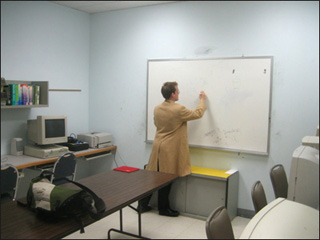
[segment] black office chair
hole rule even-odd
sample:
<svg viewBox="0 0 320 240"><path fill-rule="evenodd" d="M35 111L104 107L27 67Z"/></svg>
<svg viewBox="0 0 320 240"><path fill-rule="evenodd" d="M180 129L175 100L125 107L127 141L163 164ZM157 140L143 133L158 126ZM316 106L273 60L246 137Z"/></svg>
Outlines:
<svg viewBox="0 0 320 240"><path fill-rule="evenodd" d="M208 217L206 221L206 230L207 238L210 239L234 239L234 235L231 223L231 221L228 215L227 210L224 206L219 206L221 207L216 208Z"/></svg>
<svg viewBox="0 0 320 240"><path fill-rule="evenodd" d="M273 187L275 198L281 197L283 198L287 198L288 190L288 183L286 174L284 168L282 164L278 164L271 168L270 172L270 176Z"/></svg>
<svg viewBox="0 0 320 240"><path fill-rule="evenodd" d="M1 203L11 201L16 199L17 187L18 186L19 174L18 170L12 165L9 164L2 168L1 169Z"/></svg>
<svg viewBox="0 0 320 240"><path fill-rule="evenodd" d="M258 182L255 182L252 188L251 195L252 195L252 199L254 207L256 213L260 211L261 209L267 205L267 201L264 189L262 184L260 181L256 181Z"/></svg>
<svg viewBox="0 0 320 240"><path fill-rule="evenodd" d="M67 182L67 180L61 178L65 178L71 177L71 180L74 180L76 168L76 158L74 154L69 152L68 152L59 157L57 161L55 163L53 169L53 173L54 173L51 177L51 182L56 185L59 185Z"/></svg>

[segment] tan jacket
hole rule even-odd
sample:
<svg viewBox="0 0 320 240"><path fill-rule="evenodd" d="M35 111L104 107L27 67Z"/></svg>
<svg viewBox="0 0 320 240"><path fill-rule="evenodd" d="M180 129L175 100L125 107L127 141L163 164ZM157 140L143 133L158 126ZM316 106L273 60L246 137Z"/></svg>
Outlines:
<svg viewBox="0 0 320 240"><path fill-rule="evenodd" d="M177 104L173 101L169 100L165 100L163 103L155 107L154 112L154 122L157 129L148 164L146 168L148 170L157 171L159 163L159 172L178 174L180 176L185 176L191 173L191 167L187 131L187 121L201 118L206 110L206 104L201 102L200 103L195 110L190 110L179 104Z"/></svg>

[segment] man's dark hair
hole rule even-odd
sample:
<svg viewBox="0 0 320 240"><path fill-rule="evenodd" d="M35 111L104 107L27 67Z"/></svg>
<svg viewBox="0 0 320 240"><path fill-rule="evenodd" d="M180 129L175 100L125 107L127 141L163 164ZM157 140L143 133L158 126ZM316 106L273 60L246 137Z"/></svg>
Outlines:
<svg viewBox="0 0 320 240"><path fill-rule="evenodd" d="M162 87L161 90L161 92L163 96L166 100L170 99L172 93L175 93L176 89L175 87L178 85L177 82L165 82Z"/></svg>

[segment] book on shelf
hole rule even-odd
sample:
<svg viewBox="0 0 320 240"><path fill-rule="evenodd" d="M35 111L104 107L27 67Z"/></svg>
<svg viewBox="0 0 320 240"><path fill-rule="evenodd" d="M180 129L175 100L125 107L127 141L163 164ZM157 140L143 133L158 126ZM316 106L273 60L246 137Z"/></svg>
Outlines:
<svg viewBox="0 0 320 240"><path fill-rule="evenodd" d="M21 104L19 105L27 105L28 101L29 101L28 90L28 85L26 84L21 84L19 88L19 89L21 93L21 98L19 99L22 99L22 102L20 101Z"/></svg>
<svg viewBox="0 0 320 240"><path fill-rule="evenodd" d="M4 105L12 105L12 101L11 103L12 99L11 94L12 92L11 87L13 86L6 85L4 86L4 90L6 93L6 104Z"/></svg>
<svg viewBox="0 0 320 240"><path fill-rule="evenodd" d="M33 98L34 100L33 96L34 92L33 94L33 89L34 87L30 85L26 87L29 89L27 89L29 98L28 99L28 105L33 105Z"/></svg>
<svg viewBox="0 0 320 240"><path fill-rule="evenodd" d="M10 93L11 101L11 105L16 105L16 88L15 84L9 84L9 90L11 94Z"/></svg>
<svg viewBox="0 0 320 240"><path fill-rule="evenodd" d="M39 105L40 103L40 86L36 85L34 85L33 92L33 102L35 105Z"/></svg>

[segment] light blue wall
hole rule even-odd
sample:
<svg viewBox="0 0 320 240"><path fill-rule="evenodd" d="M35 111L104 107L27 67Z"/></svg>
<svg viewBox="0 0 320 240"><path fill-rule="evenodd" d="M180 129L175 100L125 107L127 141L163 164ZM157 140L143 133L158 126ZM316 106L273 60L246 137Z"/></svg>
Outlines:
<svg viewBox="0 0 320 240"><path fill-rule="evenodd" d="M88 132L88 114L89 104L88 100L89 88L90 21L91 15L44 1L16 1L1 1L1 76L8 80L49 81L49 89L81 89L81 92L49 92L49 108L19 109L9 109L1 110L1 154L9 153L11 137L22 137L26 144L26 129L27 119L34 119L38 115L68 115L68 133Z"/></svg>
<svg viewBox="0 0 320 240"><path fill-rule="evenodd" d="M240 170L239 197L239 208L252 210L251 187L255 180L262 180L269 202L274 198L268 170L277 163L282 163L289 175L292 151L300 145L303 136L315 134L319 119L319 2L242 2L190 1L104 13L94 14L91 19L90 102L90 130L106 130L112 133L120 155L126 165L141 167L147 162L151 151L151 144L145 144L146 123L147 60L165 58L208 58L250 56L274 56L274 65L270 141L270 156L260 156L192 148L191 152L192 164L206 167L226 169L234 168ZM184 89L180 89L182 95Z"/></svg>
<svg viewBox="0 0 320 240"><path fill-rule="evenodd" d="M268 2L190 1L101 13L90 15L47 2L1 2L1 75L7 79L48 80L51 88L80 88L82 93L60 93L50 92L50 107L46 109L18 110L1 110L1 151L7 148L7 140L24 134L27 119L40 114L68 114L70 132L103 131L112 133L114 137L114 144L118 146L117 159L120 165L127 165L142 167L148 160L152 145L145 143L146 121L147 60L158 58L206 58L274 55L274 65L269 156L260 156L225 152L205 149L191 148L192 164L200 166L225 169L235 168L240 172L239 195L239 208L253 210L250 194L252 183L259 179L264 185L269 202L274 198L268 171L275 163L282 163L289 175L292 151L300 145L302 137L306 135L314 135L319 121L319 2ZM67 107L66 102L73 105Z"/></svg>

